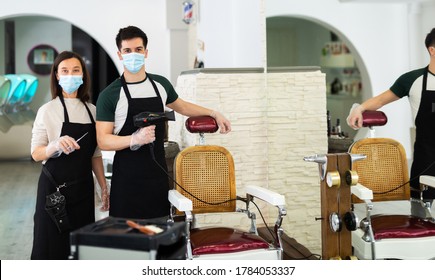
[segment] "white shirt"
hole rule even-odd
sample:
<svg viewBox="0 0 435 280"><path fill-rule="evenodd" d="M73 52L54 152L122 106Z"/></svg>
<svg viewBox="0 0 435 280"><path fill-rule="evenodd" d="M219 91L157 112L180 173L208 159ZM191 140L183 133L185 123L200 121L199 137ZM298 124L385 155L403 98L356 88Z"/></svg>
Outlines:
<svg viewBox="0 0 435 280"><path fill-rule="evenodd" d="M31 149L32 154L37 146L46 146L49 142L59 139L64 119L64 109L58 96L56 98L41 106L38 110L32 130ZM82 102L77 98L64 98L70 122L86 124L91 123L88 112ZM86 103L94 119L96 114L96 107L90 103ZM97 147L93 156L96 157L101 156L101 150Z"/></svg>

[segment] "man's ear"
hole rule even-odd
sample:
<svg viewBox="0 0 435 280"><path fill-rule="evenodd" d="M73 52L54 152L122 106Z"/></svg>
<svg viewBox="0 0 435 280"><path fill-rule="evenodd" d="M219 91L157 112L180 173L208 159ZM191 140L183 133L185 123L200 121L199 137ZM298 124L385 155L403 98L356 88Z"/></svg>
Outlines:
<svg viewBox="0 0 435 280"><path fill-rule="evenodd" d="M120 51L117 51L118 57L120 60L123 60L122 56Z"/></svg>
<svg viewBox="0 0 435 280"><path fill-rule="evenodd" d="M148 56L148 49L145 49L145 50L144 54L146 59Z"/></svg>

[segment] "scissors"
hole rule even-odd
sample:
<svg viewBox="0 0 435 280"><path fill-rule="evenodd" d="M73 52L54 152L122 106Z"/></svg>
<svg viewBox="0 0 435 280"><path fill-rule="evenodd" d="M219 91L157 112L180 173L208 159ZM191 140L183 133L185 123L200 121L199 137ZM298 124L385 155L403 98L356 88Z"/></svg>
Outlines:
<svg viewBox="0 0 435 280"><path fill-rule="evenodd" d="M53 157L51 158L59 157L63 152L64 151L60 150L58 151L50 157ZM75 140L77 143L89 133L87 132L84 134L76 140Z"/></svg>

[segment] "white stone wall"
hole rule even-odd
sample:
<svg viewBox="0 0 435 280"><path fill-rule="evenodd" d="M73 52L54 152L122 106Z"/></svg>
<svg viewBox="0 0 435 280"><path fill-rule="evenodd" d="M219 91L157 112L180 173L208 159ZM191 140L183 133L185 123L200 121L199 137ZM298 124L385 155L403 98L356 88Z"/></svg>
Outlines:
<svg viewBox="0 0 435 280"><path fill-rule="evenodd" d="M237 190L239 195L244 195L244 186L251 184L263 186L286 196L287 215L283 223L286 234L294 238L314 253L321 253L320 222L314 219L320 216L320 196L318 170L317 164L304 162L302 157L327 152L325 75L316 69L312 70L288 71L264 73L260 71L249 73L220 73L204 72L180 75L177 81L176 89L181 98L209 108L213 108L224 114L232 123L232 132L224 136L218 133L206 135L206 143L225 146L232 154L235 162ZM185 117L177 115L177 122L170 122L169 139L178 142L181 148L197 144L197 136L189 134L184 128ZM238 225L246 220L233 216L226 218L219 215L212 215L199 221L200 225L224 221L227 224ZM258 202L269 225L275 222L277 210ZM258 222L261 222L261 216L257 215Z"/></svg>

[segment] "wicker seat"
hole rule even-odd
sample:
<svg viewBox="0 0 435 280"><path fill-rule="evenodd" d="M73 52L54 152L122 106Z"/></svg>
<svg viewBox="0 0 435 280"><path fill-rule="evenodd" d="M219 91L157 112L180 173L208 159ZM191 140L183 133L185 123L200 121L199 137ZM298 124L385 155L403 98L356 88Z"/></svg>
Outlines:
<svg viewBox="0 0 435 280"><path fill-rule="evenodd" d="M373 192L373 201L398 200L410 200L410 191L408 169L406 154L402 145L394 139L386 138L367 138L355 142L350 148L350 153L355 154L363 154L368 157L364 160L355 162L352 169L358 173L360 184L370 188ZM363 202L354 196L352 196L353 202ZM397 188L399 186L403 187Z"/></svg>
<svg viewBox="0 0 435 280"><path fill-rule="evenodd" d="M257 186L246 186L247 197L241 199L246 205L246 209L237 209L236 204L237 199L234 161L230 152L223 147L214 145L198 145L185 148L176 157L174 167L176 184L175 189L169 192L169 199L171 203L177 210L176 214L185 214L185 219L188 225L187 259L282 259L282 251L280 239L282 232L281 225L282 219L285 214L285 201L283 196ZM279 212L275 227L275 242L269 243L258 235L255 220L255 214L249 210L249 205L253 201L255 196L277 207ZM251 226L249 231L233 228L226 225L219 226L197 227L195 215L211 213L224 214L244 211L251 220ZM204 137L203 133L217 131L216 121L209 117L188 118L186 126L190 132L199 133ZM199 142L205 143L204 139Z"/></svg>
<svg viewBox="0 0 435 280"><path fill-rule="evenodd" d="M230 152L221 146L207 145L205 146L196 146L188 147L180 152L177 156L175 163L175 167L176 181L187 190L190 194L183 190L177 185L177 190L183 195L192 200L193 206L193 214L212 212L234 212L236 208L236 190L234 166L234 162ZM223 201L229 201L225 203L214 205L214 204ZM202 200L193 199L192 195ZM212 204L207 204L202 201L205 201Z"/></svg>

